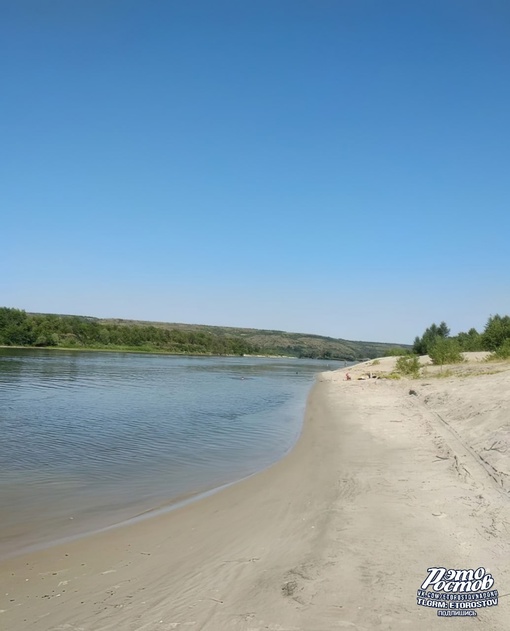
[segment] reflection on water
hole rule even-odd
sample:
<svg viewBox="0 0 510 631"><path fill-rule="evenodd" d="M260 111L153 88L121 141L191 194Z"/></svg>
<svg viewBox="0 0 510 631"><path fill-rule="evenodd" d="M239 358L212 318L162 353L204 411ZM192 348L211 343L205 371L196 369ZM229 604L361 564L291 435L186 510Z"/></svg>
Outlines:
<svg viewBox="0 0 510 631"><path fill-rule="evenodd" d="M0 349L0 506L0 554L30 544L43 542L117 522L186 494L199 492L244 477L273 463L290 449L299 434L307 392L317 371L340 367L339 363L280 359L246 358L212 358L104 353Z"/></svg>

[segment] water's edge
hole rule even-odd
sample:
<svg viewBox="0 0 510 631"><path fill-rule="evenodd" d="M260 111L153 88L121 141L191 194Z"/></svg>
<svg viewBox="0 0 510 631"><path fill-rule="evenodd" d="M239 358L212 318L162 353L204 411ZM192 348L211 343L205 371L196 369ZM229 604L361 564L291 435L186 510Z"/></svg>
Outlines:
<svg viewBox="0 0 510 631"><path fill-rule="evenodd" d="M171 511L254 475L277 463L293 449L301 434L309 391L318 373L340 367L332 362L278 358L221 358L119 353L86 353L9 348L0 350L0 492L0 559L39 550Z"/></svg>
<svg viewBox="0 0 510 631"><path fill-rule="evenodd" d="M174 511L212 496L224 490L260 474L274 466L290 454L300 439L303 430L306 410L302 419L301 430L295 441L285 453L277 460L269 464L263 468L243 477L209 489L190 494L182 498L168 498L168 504L148 509L138 514L109 525L84 531L76 534L30 545L0 555L1 561L52 548L114 530L132 525L150 519L168 514Z"/></svg>

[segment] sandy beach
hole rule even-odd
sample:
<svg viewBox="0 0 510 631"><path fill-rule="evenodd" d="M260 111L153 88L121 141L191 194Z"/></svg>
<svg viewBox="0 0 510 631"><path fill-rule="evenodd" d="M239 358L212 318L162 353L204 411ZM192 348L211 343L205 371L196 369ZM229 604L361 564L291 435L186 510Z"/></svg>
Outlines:
<svg viewBox="0 0 510 631"><path fill-rule="evenodd" d="M231 630L260 631L395 630L464 629L476 625L488 631L507 630L510 617L510 423L510 364L485 364L475 356L470 364L442 374L432 366L420 380L388 380L379 378L392 369L393 358L348 369L353 379L346 381L345 370L321 374L310 394L302 436L291 453L269 469L199 501L157 517L2 562L0 570L0 628L6 631L106 631ZM416 594L431 567L487 569L499 594L499 606L477 609L478 617L453 621L437 617L436 610L417 605Z"/></svg>

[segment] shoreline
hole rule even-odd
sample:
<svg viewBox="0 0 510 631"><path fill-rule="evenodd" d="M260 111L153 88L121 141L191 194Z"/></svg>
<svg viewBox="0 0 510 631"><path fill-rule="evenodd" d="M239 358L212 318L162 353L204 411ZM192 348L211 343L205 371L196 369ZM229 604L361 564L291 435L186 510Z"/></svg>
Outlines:
<svg viewBox="0 0 510 631"><path fill-rule="evenodd" d="M342 362L355 363L356 360L349 359L329 358L313 358L292 356L288 355L250 354L225 354L221 355L209 353L181 353L162 350L141 350L134 348L108 348L102 347L98 348L88 347L33 346L4 345L0 345L0 349L27 350L63 351L72 352L94 352L125 353L182 357L213 358L251 358L274 359L284 359L312 361L335 362Z"/></svg>
<svg viewBox="0 0 510 631"><path fill-rule="evenodd" d="M74 540L113 527L119 527L136 519L174 510L184 500L199 500L202 495L259 472L286 454L293 446L301 433L307 396L318 370L325 370L326 362L302 362L278 359L189 359L167 358L169 362L156 359L149 364L157 366L177 366L175 374L180 374L182 365L193 363L228 367L228 374L249 377L256 375L290 375L295 382L285 397L274 408L263 402L256 402L264 417L247 423L253 425L253 432L244 430L243 399L261 389L250 381L242 384L232 380L232 388L241 395L239 407L234 399L228 405L229 413L240 415L226 435L218 439L217 454L211 448L205 459L193 445L184 449L189 465L185 461L182 471L169 460L164 460L166 454L160 450L163 462L170 462L171 475L159 465L151 475L152 458L127 472L135 484L134 488L119 475L109 487L108 475L102 480L104 467L98 468L101 475L77 477L68 484L66 476L58 477L60 459L65 472L67 453L55 459L57 474L49 475L42 466L32 475L18 473L16 460L22 458L23 444L17 455L15 448L6 453L6 462L13 451L12 471L6 470L1 488L4 510L2 514L0 538L0 561ZM24 351L6 351L9 357L56 358L62 354L36 353ZM107 360L106 367L113 362L122 366L145 366L148 359L140 359L134 364L121 359L126 355L117 355L119 361ZM224 456L233 435L235 440L231 462ZM117 454L100 453L106 464L111 466ZM155 438L147 431L143 438L150 444ZM144 405L139 407L140 419L147 415ZM212 405L204 400L203 409L208 414ZM158 413L164 414L170 407L171 399ZM162 380L162 392L168 397L166 386L166 380ZM25 414L30 418L32 406L30 402ZM67 366L74 355L64 353L70 360L63 363ZM85 411L89 401L85 398L82 402ZM267 439L261 430L267 425ZM104 355L96 355L95 365ZM202 440L197 429L197 445ZM8 442L15 431L4 437ZM139 450L135 439L133 453ZM10 413L13 418L17 417L16 410ZM105 422L96 430L101 432ZM280 367L282 360L287 366Z"/></svg>
<svg viewBox="0 0 510 631"><path fill-rule="evenodd" d="M291 452L269 468L201 500L160 516L2 562L0 569L2 596L0 623L7 631L71 629L76 631L198 629L324 631L341 628L372 630L444 628L435 612L416 605L416 591L433 565L451 568L490 568L500 595L510 592L510 569L504 559L510 558L510 517L508 493L469 452L489 448L475 442L483 427L485 440L492 440L505 410L510 371L463 380L413 381L344 381L346 370L320 374L310 393L301 435ZM493 631L504 631L508 615L506 599L501 598L499 606L478 611L480 621ZM469 407L456 418L459 401L469 400ZM410 384L418 395L409 396ZM483 380L476 392L472 384Z"/></svg>
<svg viewBox="0 0 510 631"><path fill-rule="evenodd" d="M184 494L165 500L154 506L141 511L120 521L70 535L61 536L53 540L36 543L0 555L0 570L2 562L10 560L62 546L119 529L129 527L144 521L168 515L172 512L214 495L262 473L276 464L292 451L300 438L300 433L296 440L282 456L275 462L268 465L264 468L253 472L240 478L213 487Z"/></svg>

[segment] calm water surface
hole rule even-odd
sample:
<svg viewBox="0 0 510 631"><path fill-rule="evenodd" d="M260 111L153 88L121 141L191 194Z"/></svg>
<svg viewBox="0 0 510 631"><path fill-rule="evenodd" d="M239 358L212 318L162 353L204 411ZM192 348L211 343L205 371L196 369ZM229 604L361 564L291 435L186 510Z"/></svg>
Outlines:
<svg viewBox="0 0 510 631"><path fill-rule="evenodd" d="M344 363L301 360L253 358L207 358L108 353L0 349L0 556L114 524L153 509L242 478L264 468L281 458L293 445L300 434L306 397L317 372L341 367Z"/></svg>

